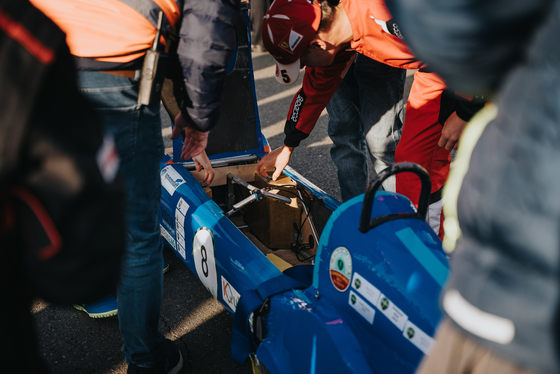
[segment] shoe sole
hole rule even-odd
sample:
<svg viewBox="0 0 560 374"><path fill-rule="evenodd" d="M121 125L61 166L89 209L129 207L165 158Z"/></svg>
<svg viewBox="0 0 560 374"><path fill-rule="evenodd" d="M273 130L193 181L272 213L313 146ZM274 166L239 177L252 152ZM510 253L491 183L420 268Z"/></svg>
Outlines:
<svg viewBox="0 0 560 374"><path fill-rule="evenodd" d="M85 312L89 317L94 318L106 318L110 317L115 316L118 314L118 309L107 312L101 313L89 313L86 309L79 305L73 304L74 308L81 311Z"/></svg>
<svg viewBox="0 0 560 374"><path fill-rule="evenodd" d="M163 272L164 274L167 273L170 267L168 263L167 266L163 268Z"/></svg>
<svg viewBox="0 0 560 374"><path fill-rule="evenodd" d="M179 361L176 366L166 373L169 374L176 374L180 372L183 367L183 358L181 353L179 350L179 354L180 358Z"/></svg>

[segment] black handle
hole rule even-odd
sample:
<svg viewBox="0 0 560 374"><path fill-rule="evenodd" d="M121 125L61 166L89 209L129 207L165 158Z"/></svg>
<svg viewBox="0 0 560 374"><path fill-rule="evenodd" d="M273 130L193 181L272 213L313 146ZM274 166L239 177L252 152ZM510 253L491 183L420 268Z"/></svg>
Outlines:
<svg viewBox="0 0 560 374"><path fill-rule="evenodd" d="M270 198L275 199L284 203L289 204L291 203L291 199L287 197L282 196L275 193L268 192L263 190L261 190L263 196Z"/></svg>
<svg viewBox="0 0 560 374"><path fill-rule="evenodd" d="M406 218L412 218L425 220L428 210L431 191L431 180L427 171L421 166L414 163L406 162L392 165L379 173L374 181L369 184L366 190L362 208L361 218L360 219L359 230L364 233L386 222ZM385 180L390 177L401 172L411 172L415 174L420 178L421 184L421 190L418 205L417 213L399 213L387 215L370 219L376 192Z"/></svg>

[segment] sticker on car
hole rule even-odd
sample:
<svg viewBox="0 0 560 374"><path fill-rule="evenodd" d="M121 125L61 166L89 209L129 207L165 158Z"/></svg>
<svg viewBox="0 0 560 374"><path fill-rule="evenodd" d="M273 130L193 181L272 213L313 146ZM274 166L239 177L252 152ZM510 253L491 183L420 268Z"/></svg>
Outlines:
<svg viewBox="0 0 560 374"><path fill-rule="evenodd" d="M411 322L408 320L403 331L403 336L418 348L425 354L428 355L432 349L435 343L435 340Z"/></svg>
<svg viewBox="0 0 560 374"><path fill-rule="evenodd" d="M236 313L236 309L240 296L240 295L231 284L227 281L228 280L221 275L222 293L222 297L225 303Z"/></svg>
<svg viewBox="0 0 560 374"><path fill-rule="evenodd" d="M193 241L193 259L198 277L206 288L210 291L214 298L217 298L217 276L215 255L214 248L214 240L212 231L206 227L200 227L195 233Z"/></svg>
<svg viewBox="0 0 560 374"><path fill-rule="evenodd" d="M408 320L408 316L400 309L389 299L384 295L382 293L376 306L390 321L402 331L404 329L405 325Z"/></svg>
<svg viewBox="0 0 560 374"><path fill-rule="evenodd" d="M338 247L332 252L330 260L329 268L330 278L333 285L338 291L343 292L347 290L350 284L352 273L352 258L347 248L343 247Z"/></svg>
<svg viewBox="0 0 560 374"><path fill-rule="evenodd" d="M186 183L179 173L171 166L167 166L161 170L161 184L170 195L172 196L176 190L179 186Z"/></svg>
<svg viewBox="0 0 560 374"><path fill-rule="evenodd" d="M353 308L365 319L371 324L373 324L375 314L375 310L365 301L354 292L350 290L349 297L349 305Z"/></svg>
<svg viewBox="0 0 560 374"><path fill-rule="evenodd" d="M356 272L353 277L352 283L352 287L368 301L373 305L376 305L379 299L381 292L377 288L358 273Z"/></svg>

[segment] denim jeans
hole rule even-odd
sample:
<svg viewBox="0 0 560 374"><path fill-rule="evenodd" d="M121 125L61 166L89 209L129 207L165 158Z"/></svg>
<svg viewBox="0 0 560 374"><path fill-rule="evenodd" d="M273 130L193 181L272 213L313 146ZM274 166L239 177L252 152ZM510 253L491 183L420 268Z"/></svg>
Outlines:
<svg viewBox="0 0 560 374"><path fill-rule="evenodd" d="M157 214L160 204L161 184L160 177L160 163L163 153L163 146L159 105L145 106L137 105L138 80L100 72L79 72L78 78L80 90L90 101L103 122L106 130L114 136L120 159L120 174L126 186L127 247L125 253L117 292L119 327L124 344L122 349L127 362L144 367L153 367L161 359L161 347L164 337L158 328L162 294L163 276L162 272L163 264L161 236Z"/></svg>
<svg viewBox="0 0 560 374"><path fill-rule="evenodd" d="M359 54L327 106L328 116L328 133L333 142L331 157L337 169L342 199L344 201L365 192L369 180L367 160L369 150L376 174L394 163L394 152L399 140L404 116L403 109L403 96L406 74L405 70L388 66ZM383 185L386 190L395 191L394 177L390 177Z"/></svg>

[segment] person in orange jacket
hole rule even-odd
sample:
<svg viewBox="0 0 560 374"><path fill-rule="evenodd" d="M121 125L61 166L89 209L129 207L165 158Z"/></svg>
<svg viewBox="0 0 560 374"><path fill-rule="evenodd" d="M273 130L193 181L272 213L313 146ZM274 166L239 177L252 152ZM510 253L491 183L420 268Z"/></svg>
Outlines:
<svg viewBox="0 0 560 374"><path fill-rule="evenodd" d="M283 85L292 84L298 79L300 68L306 66L302 89L295 95L286 121L284 146L273 151L258 162L258 171L264 175L268 167L277 167L272 179L276 179L287 164L294 149L312 130L324 107L329 111L329 134L334 143L330 153L337 168L343 201L365 192L368 181L367 162L367 147L371 153L376 173L395 162L414 161L427 169L432 179L432 195L429 221L436 233L440 233L441 210L443 201L441 192L449 171L450 151L456 147L460 135L467 121L482 106L459 96L447 89L443 80L415 58L404 42L398 27L382 0L359 1L347 0L331 4L326 1L276 0L265 16L263 23L263 38L266 48L277 61L276 80ZM421 184L412 175L398 174L395 181L386 181L384 189L398 192L417 202ZM407 104L405 121L402 125L402 102L404 87L405 69L418 69Z"/></svg>
<svg viewBox="0 0 560 374"><path fill-rule="evenodd" d="M180 112L175 119L172 137L178 137L184 129L185 140L182 155L184 159L200 156L206 146L209 132L218 122L228 63L236 44L236 22L239 15L239 0L184 0L180 1L146 0L127 1L123 0L30 0L33 4L56 23L66 34L66 41L77 63L79 90L88 100L102 120L106 130L113 135L121 161L120 171L126 187L127 243L117 295L119 326L128 373L177 373L185 362L180 351L171 340L165 338L159 328L159 322L163 283L163 262L160 226L158 222L161 189L160 162L164 151L161 133L160 101L158 90L167 74L171 75L177 87ZM139 92L154 75L141 72L155 72L152 100L147 100ZM151 56L160 53L159 64L143 69L148 49ZM169 55L169 68L166 72L165 55Z"/></svg>

